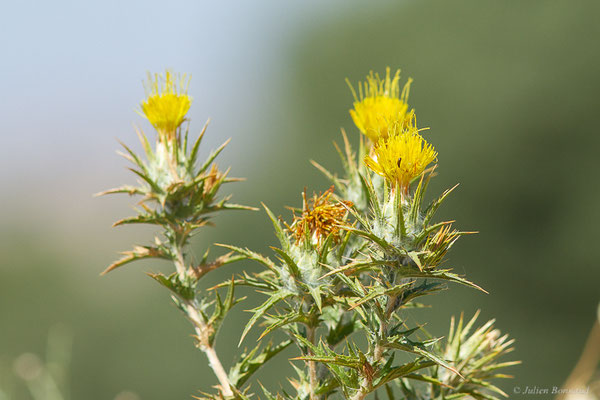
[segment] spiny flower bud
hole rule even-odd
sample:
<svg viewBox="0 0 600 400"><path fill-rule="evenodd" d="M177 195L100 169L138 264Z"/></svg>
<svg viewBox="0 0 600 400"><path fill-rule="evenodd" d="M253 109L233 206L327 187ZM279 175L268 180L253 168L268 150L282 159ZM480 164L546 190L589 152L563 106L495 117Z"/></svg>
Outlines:
<svg viewBox="0 0 600 400"><path fill-rule="evenodd" d="M301 241L307 234L318 242L326 239L329 235L333 235L333 240L338 242L339 238L340 227L347 212L347 208L353 205L351 201L334 202L330 199L333 193L333 187L318 196L314 194L311 200L307 202L306 191L302 192L303 200L303 206L302 215L294 217L294 221L290 229L294 234L297 243Z"/></svg>

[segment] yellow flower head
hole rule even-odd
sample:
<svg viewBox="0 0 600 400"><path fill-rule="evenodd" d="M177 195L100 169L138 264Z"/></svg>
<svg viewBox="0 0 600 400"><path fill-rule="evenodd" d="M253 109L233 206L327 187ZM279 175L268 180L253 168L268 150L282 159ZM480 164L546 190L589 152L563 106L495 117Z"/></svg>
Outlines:
<svg viewBox="0 0 600 400"><path fill-rule="evenodd" d="M191 97L187 95L187 90L189 83L189 79L185 74L181 77L175 76L172 72L167 70L164 75L155 74L154 77L148 73L148 82L145 84L147 93L147 98L142 102L141 107L143 113L150 122L159 133L161 137L168 139L173 138L178 127L182 124L189 109L192 101Z"/></svg>
<svg viewBox="0 0 600 400"><path fill-rule="evenodd" d="M398 185L406 192L412 180L420 175L430 163L437 161L437 153L431 145L421 136L414 122L406 128L400 127L396 124L390 126L390 133L387 139L381 138L376 144L372 150L372 156L366 156L364 161L367 166L376 173L384 177L393 185Z"/></svg>
<svg viewBox="0 0 600 400"><path fill-rule="evenodd" d="M347 212L346 207L350 207L354 204L349 201L335 202L330 199L333 193L333 187L318 196L315 194L309 203L306 198L306 191L303 192L303 208L301 216L294 216L294 222L290 228L294 234L297 242L300 242L305 236L307 231L320 242L325 239L331 234L333 234L333 241L339 241L340 225L343 225L343 220Z"/></svg>
<svg viewBox="0 0 600 400"><path fill-rule="evenodd" d="M350 110L350 114L356 126L364 134L375 144L380 138L387 138L389 134L388 128L394 121L404 126L410 119L410 114L407 102L412 79L408 79L401 92L399 87L400 71L398 69L392 79L390 75L390 69L388 66L384 80L371 71L367 78L366 82L360 82L358 86L358 96L352 85L350 85L354 98L354 109Z"/></svg>

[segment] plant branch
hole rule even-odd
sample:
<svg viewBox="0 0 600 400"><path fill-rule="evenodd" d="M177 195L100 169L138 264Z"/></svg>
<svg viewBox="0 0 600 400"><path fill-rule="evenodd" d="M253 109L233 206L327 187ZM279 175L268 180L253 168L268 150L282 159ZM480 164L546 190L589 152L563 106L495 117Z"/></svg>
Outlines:
<svg viewBox="0 0 600 400"><path fill-rule="evenodd" d="M384 349L381 343L386 339L389 320L393 312L395 303L397 299L397 296L388 296L386 309L380 324L377 341L374 346L372 361L372 365L376 366L383 356ZM363 400L372 390L371 381L368 376L364 375L362 385L350 400Z"/></svg>
<svg viewBox="0 0 600 400"><path fill-rule="evenodd" d="M218 379L224 396L229 397L233 397L233 392L226 372L216 352L214 347L210 344L208 339L210 331L212 328L208 326L192 301L186 300L184 303L186 314L194 326L195 333L200 345L200 349L204 352L208 359L211 368Z"/></svg>
<svg viewBox="0 0 600 400"><path fill-rule="evenodd" d="M174 246L172 250L175 256L175 258L173 261L180 279L183 283L184 282L187 275L187 274L184 257L183 256L183 252L180 245L178 244Z"/></svg>
<svg viewBox="0 0 600 400"><path fill-rule="evenodd" d="M312 361L308 361L309 374L310 386L310 400L317 400L317 397L315 391L318 385L317 376L316 365L315 361L310 360ZM307 326L307 339L311 344L315 345L315 327L311 326ZM314 356L312 349L309 349L309 355Z"/></svg>
<svg viewBox="0 0 600 400"><path fill-rule="evenodd" d="M204 352L208 359L211 368L219 381L223 395L227 397L233 397L233 392L227 374L218 356L214 347L210 342L209 337L213 327L208 325L200 312L199 312L195 301L184 299L180 299L183 301L185 313L194 326L196 337L199 343L199 348ZM181 280L184 281L187 275L187 270L181 247L177 245L172 249L175 256L174 263Z"/></svg>
<svg viewBox="0 0 600 400"><path fill-rule="evenodd" d="M373 358L373 365L380 361L383 355L383 348L380 343L384 340L387 333L388 322L394 309L395 301L396 303L397 296L388 296L387 304L385 313L380 325L379 330L379 337L377 342L374 347Z"/></svg>
<svg viewBox="0 0 600 400"><path fill-rule="evenodd" d="M352 396L350 400L363 400L371 391L371 386L369 380L365 377L361 386L357 392Z"/></svg>

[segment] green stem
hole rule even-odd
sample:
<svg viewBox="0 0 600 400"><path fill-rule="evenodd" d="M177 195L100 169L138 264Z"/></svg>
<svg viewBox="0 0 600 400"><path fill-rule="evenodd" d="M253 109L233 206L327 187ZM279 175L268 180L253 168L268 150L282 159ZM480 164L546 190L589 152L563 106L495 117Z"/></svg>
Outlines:
<svg viewBox="0 0 600 400"><path fill-rule="evenodd" d="M218 379L224 396L227 397L232 397L233 393L228 376L219 358L213 345L211 345L209 338L209 334L212 327L208 326L202 315L198 309L195 301L184 299L179 299L183 302L185 314L192 323L197 337L200 344L200 348L205 354L209 361L209 365ZM173 252L175 255L174 263L181 281L185 283L187 276L187 269L180 245L173 247Z"/></svg>
<svg viewBox="0 0 600 400"><path fill-rule="evenodd" d="M397 296L389 296L387 300L387 304L385 313L380 325L379 330L378 340L374 347L372 363L375 365L380 361L383 355L384 349L381 343L386 339L387 335L387 328L389 320L393 312L395 301L396 303Z"/></svg>
<svg viewBox="0 0 600 400"><path fill-rule="evenodd" d="M224 397L233 397L233 392L226 372L216 352L215 348L211 345L208 337L210 329L197 309L196 305L192 301L186 300L184 302L186 314L192 323L197 337L200 344L200 349L204 352L208 359L211 368L219 381Z"/></svg>
<svg viewBox="0 0 600 400"><path fill-rule="evenodd" d="M374 346L373 352L373 356L371 360L374 368L378 369L377 365L383 356L384 350L383 343L386 339L388 334L387 330L389 319L390 319L394 309L394 305L397 299L397 296L388 296L386 309L380 323L377 341ZM361 386L357 392L352 396L351 400L362 400L373 390L372 388L370 379L366 376L364 376Z"/></svg>
<svg viewBox="0 0 600 400"><path fill-rule="evenodd" d="M187 276L187 272L183 255L180 243L173 246L172 252L175 256L174 263L181 282L185 282Z"/></svg>
<svg viewBox="0 0 600 400"><path fill-rule="evenodd" d="M371 391L371 386L369 380L365 377L361 386L357 392L352 396L350 400L363 400Z"/></svg>
<svg viewBox="0 0 600 400"><path fill-rule="evenodd" d="M316 400L319 398L316 396L315 389L317 388L318 384L317 376L316 365L315 361L308 361L310 390L310 400ZM311 344L315 345L315 327L311 326L307 326L307 339ZM309 349L309 355L313 355L312 349Z"/></svg>

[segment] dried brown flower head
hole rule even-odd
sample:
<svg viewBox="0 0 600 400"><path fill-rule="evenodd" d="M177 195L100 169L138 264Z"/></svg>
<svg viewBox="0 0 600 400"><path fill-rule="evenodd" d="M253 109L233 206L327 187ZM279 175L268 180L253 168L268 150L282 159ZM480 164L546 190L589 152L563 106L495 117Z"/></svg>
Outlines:
<svg viewBox="0 0 600 400"><path fill-rule="evenodd" d="M347 207L352 207L353 203L349 201L338 201L332 198L333 186L318 196L314 193L312 198L307 201L306 190L302 193L303 199L303 210L300 216L295 215L293 223L289 228L293 233L298 244L308 233L310 237L315 238L319 243L331 234L334 241L338 243L340 230L347 212Z"/></svg>

